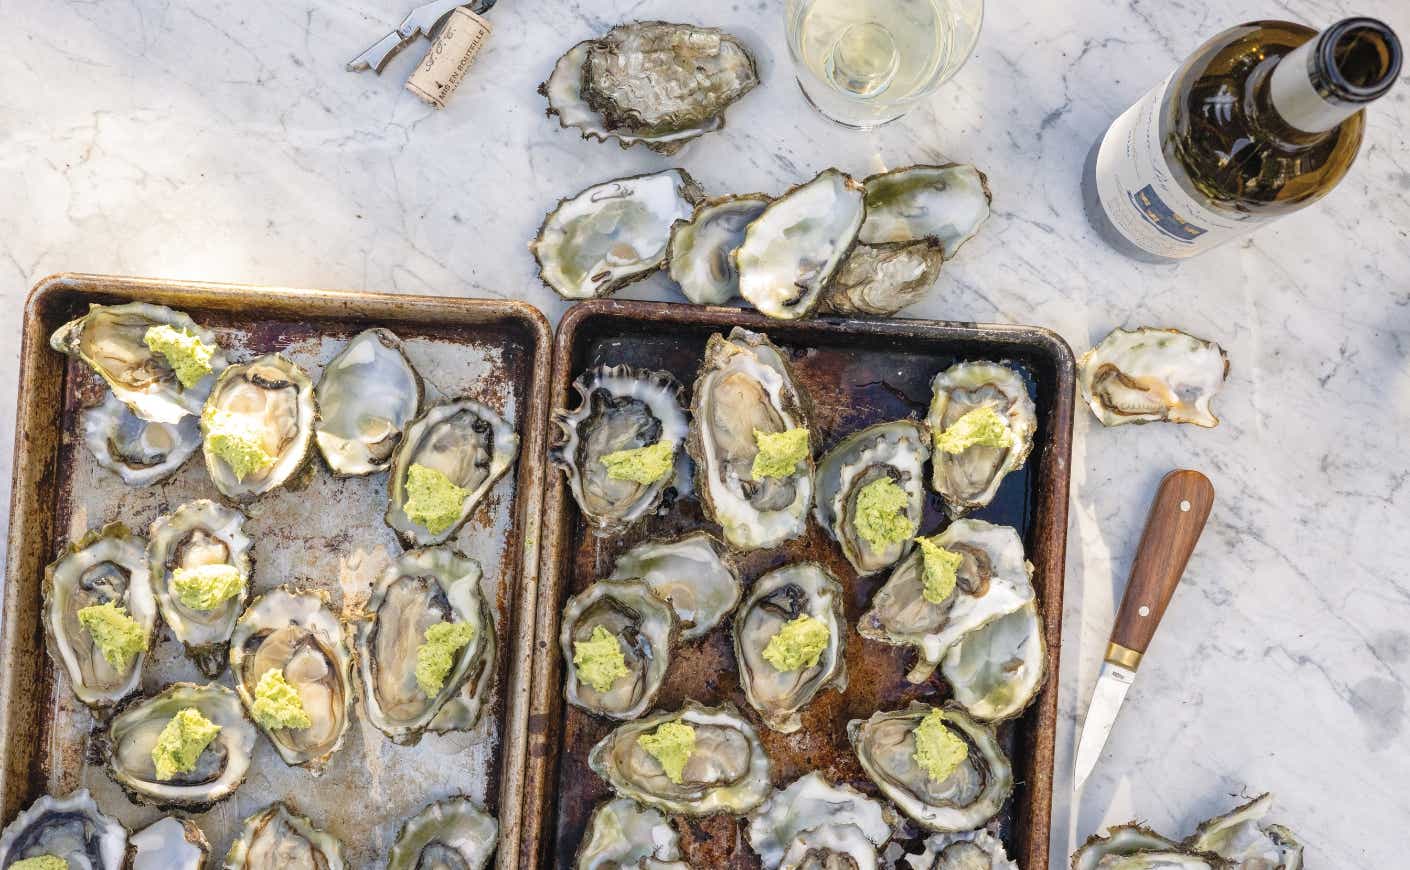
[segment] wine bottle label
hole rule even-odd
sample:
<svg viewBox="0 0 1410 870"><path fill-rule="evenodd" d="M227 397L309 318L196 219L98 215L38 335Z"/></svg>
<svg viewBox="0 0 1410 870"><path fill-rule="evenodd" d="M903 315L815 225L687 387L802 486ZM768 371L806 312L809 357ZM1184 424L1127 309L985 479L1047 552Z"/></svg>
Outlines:
<svg viewBox="0 0 1410 870"><path fill-rule="evenodd" d="M1191 197L1172 175L1161 147L1160 112L1169 78L1116 119L1106 133L1099 148L1095 171L1096 187L1103 211L1118 231L1133 244L1155 256L1187 259L1254 229L1257 221L1246 215L1214 211Z"/></svg>

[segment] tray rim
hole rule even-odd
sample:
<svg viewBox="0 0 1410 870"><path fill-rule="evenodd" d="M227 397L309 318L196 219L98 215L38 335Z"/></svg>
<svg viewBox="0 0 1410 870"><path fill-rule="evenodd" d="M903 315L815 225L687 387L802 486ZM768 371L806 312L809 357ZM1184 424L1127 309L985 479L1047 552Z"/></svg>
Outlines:
<svg viewBox="0 0 1410 870"><path fill-rule="evenodd" d="M503 581L515 584L516 601L509 615L516 638L499 691L504 705L500 752L497 870L516 870L519 850L503 845L518 842L523 815L523 793L530 694L529 664L533 650L539 575L544 465L534 460L546 451L547 397L552 361L552 328L543 313L531 304L516 300L337 290L66 272L43 277L33 285L24 304L15 420L16 426L0 645L0 798L8 822L29 785L10 776L10 754L19 746L29 757L29 777L45 748L23 742L23 726L44 712L31 694L16 688L42 671L49 657L43 653L24 663L16 653L16 634L26 629L20 619L28 593L37 593L38 579L56 546L53 502L42 497L41 483L56 476L55 457L31 454L32 432L46 425L57 428L58 417L40 394L63 381L41 385L39 371L51 355L44 320L47 308L63 295L90 297L110 296L211 310L234 311L252 303L262 306L261 313L311 320L366 318L391 323L457 323L510 322L528 331L528 372L519 429L521 438L516 484L517 522L522 532L519 573Z"/></svg>
<svg viewBox="0 0 1410 870"><path fill-rule="evenodd" d="M830 335L904 336L922 332L929 338L968 341L1019 341L1051 356L1056 368L1052 439L1034 460L1053 463L1053 486L1040 488L1033 516L1045 518L1034 525L1052 541L1038 570L1045 573L1045 592L1040 608L1044 621L1050 684L1045 687L1035 705L1033 776L1027 781L1038 811L1026 819L1025 851L1012 857L1025 869L1048 866L1059 691L1061 640L1077 363L1071 347L1058 333L1045 327L926 319L825 317L789 321L773 319L743 308L632 300L594 299L575 303L561 318L555 335L552 379L549 391L550 408L560 407L569 395L573 351L579 328L592 318L606 317L639 322L685 323L726 328L738 325L764 333L815 329ZM551 469L544 493L539 595L544 598L537 615L530 726L527 736L520 864L527 868L537 867L550 839L551 798L554 792L544 731L562 722L562 697L557 650L551 626L562 590L561 551L572 529L563 521L569 498L564 476Z"/></svg>

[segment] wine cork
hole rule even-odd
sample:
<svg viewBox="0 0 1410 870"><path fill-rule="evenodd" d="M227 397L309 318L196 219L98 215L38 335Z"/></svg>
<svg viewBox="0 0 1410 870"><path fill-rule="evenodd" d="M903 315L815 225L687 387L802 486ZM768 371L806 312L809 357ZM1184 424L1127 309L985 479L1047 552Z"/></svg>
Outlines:
<svg viewBox="0 0 1410 870"><path fill-rule="evenodd" d="M406 83L407 90L439 109L445 107L446 102L459 85L467 70L490 35L492 28L486 19L462 6L454 9L447 18L441 32L421 62Z"/></svg>

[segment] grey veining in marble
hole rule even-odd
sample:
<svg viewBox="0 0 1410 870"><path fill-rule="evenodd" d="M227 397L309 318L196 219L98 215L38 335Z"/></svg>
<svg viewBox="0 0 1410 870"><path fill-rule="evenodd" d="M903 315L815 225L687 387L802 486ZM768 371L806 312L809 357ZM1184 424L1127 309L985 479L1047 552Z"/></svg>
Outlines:
<svg viewBox="0 0 1410 870"><path fill-rule="evenodd" d="M1219 341L1231 352L1232 376L1217 405L1223 424L1213 431L1159 426L1103 430L1083 411L1077 421L1052 866L1097 827L1137 816L1172 835L1262 789L1277 792L1276 815L1309 842L1308 865L1321 869L1401 865L1410 800L1410 174L1410 81L1372 109L1362 159L1329 199L1246 240L1177 267L1146 267L1103 249L1080 215L1080 164L1095 135L1208 35L1238 21L1277 16L1322 25L1351 12L1381 15L1410 37L1410 9L1400 0L1234 0L1227 2L991 1L977 54L955 80L909 118L873 134L847 134L808 112L788 75L780 2L689 3L684 0L501 2L490 14L497 30L448 110L436 113L400 88L422 49L400 55L382 78L343 72L343 63L403 17L412 0L0 0L7 44L0 57L0 407L13 408L20 306L27 288L45 274L65 270L530 299L556 319L566 306L540 286L525 243L556 199L607 178L681 164L712 192L781 191L831 164L860 175L909 162L949 159L978 163L993 181L995 217L944 271L934 295L911 316L1039 324L1057 329L1079 352L1116 325L1167 324ZM735 30L758 49L767 84L731 110L727 130L695 142L674 159L581 141L546 118L534 89L566 47L628 17L690 19ZM1175 466L1203 469L1219 492L1211 521L1083 800L1066 800L1073 741L1154 484ZM7 498L13 418L0 414L0 494ZM624 295L673 298L656 279Z"/></svg>

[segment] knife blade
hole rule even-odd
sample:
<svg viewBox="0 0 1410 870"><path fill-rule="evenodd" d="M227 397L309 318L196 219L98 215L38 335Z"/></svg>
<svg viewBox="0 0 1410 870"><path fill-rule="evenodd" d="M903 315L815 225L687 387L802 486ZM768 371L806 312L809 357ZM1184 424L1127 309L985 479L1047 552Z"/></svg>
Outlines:
<svg viewBox="0 0 1410 870"><path fill-rule="evenodd" d="M1163 477L1153 501L1132 566L1101 669L1081 731L1074 764L1074 793L1079 792L1096 766L1143 657L1180 580L1212 508L1214 492L1211 482L1197 470L1175 470Z"/></svg>

